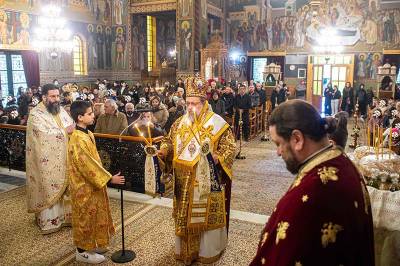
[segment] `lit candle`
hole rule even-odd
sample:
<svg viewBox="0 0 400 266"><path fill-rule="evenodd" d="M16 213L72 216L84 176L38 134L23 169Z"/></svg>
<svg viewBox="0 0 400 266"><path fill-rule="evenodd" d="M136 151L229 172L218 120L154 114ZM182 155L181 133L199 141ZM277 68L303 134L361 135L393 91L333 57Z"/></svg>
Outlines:
<svg viewBox="0 0 400 266"><path fill-rule="evenodd" d="M140 136L142 137L146 144L150 146L151 145L148 141L144 136L142 132L140 132Z"/></svg>
<svg viewBox="0 0 400 266"><path fill-rule="evenodd" d="M150 122L147 122L148 137L150 140L150 145L152 145L152 139L150 127Z"/></svg>
<svg viewBox="0 0 400 266"><path fill-rule="evenodd" d="M372 139L373 149L375 149L375 125L373 125L373 130Z"/></svg>
<svg viewBox="0 0 400 266"><path fill-rule="evenodd" d="M375 124L373 126L373 147L375 154L378 160L377 142L377 137L376 139L377 134L377 130Z"/></svg>
<svg viewBox="0 0 400 266"><path fill-rule="evenodd" d="M381 133L381 146L382 158L383 160L384 152L384 129L382 126Z"/></svg>
<svg viewBox="0 0 400 266"><path fill-rule="evenodd" d="M390 127L389 138L389 159L391 159L391 153L392 139L392 127Z"/></svg>
<svg viewBox="0 0 400 266"><path fill-rule="evenodd" d="M136 129L137 130L140 137L142 137L147 145L151 145L144 136L143 134L138 127L138 125L136 122L135 125L134 125Z"/></svg>

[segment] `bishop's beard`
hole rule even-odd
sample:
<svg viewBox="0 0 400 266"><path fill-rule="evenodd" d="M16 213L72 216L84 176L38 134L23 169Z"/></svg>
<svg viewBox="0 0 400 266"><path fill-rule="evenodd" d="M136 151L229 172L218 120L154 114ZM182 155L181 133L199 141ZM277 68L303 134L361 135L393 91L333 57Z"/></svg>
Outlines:
<svg viewBox="0 0 400 266"><path fill-rule="evenodd" d="M60 102L58 101L56 102L47 102L46 104L46 108L48 112L54 115L56 115L60 113Z"/></svg>

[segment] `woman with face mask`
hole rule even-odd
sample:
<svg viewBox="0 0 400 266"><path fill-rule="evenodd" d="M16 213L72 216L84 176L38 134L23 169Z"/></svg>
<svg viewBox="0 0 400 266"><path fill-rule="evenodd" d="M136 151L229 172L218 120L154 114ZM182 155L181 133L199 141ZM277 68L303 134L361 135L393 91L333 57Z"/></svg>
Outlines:
<svg viewBox="0 0 400 266"><path fill-rule="evenodd" d="M151 97L150 104L153 111L154 120L152 120L162 128L164 128L169 116L169 113L165 105L161 103L161 101L159 97L157 96Z"/></svg>
<svg viewBox="0 0 400 266"><path fill-rule="evenodd" d="M213 90L211 94L212 96L212 98L210 100L210 104L212 108L213 112L224 118L225 118L225 105L224 101L220 98L219 92L217 90Z"/></svg>

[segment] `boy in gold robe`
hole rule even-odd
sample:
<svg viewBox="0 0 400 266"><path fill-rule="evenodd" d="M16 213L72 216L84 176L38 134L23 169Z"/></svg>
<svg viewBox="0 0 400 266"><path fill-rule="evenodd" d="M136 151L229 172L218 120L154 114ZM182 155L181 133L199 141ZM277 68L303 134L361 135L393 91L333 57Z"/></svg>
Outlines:
<svg viewBox="0 0 400 266"><path fill-rule="evenodd" d="M104 261L105 257L99 253L108 245L111 235L115 232L110 212L107 191L107 183L110 182L114 184L124 184L125 180L119 173L113 176L103 168L96 146L94 136L87 128L94 120L94 114L90 103L83 101L74 101L71 106L71 115L76 123L76 128L73 132L70 138L68 150L69 156L69 174L72 208L72 217L73 237L74 243L77 248L76 259L78 261L89 263L100 263Z"/></svg>

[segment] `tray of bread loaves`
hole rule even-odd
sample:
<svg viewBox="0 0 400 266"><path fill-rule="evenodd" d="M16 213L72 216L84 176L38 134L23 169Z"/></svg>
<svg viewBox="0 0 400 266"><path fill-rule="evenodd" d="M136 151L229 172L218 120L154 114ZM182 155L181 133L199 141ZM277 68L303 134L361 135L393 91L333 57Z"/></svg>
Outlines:
<svg viewBox="0 0 400 266"><path fill-rule="evenodd" d="M399 182L400 162L400 156L396 155L392 150L388 149L380 149L378 154L375 149L371 147L366 146L362 146L355 149L353 154L350 156L361 172L366 180L368 186L371 186L381 190L386 190L395 191L399 190Z"/></svg>

